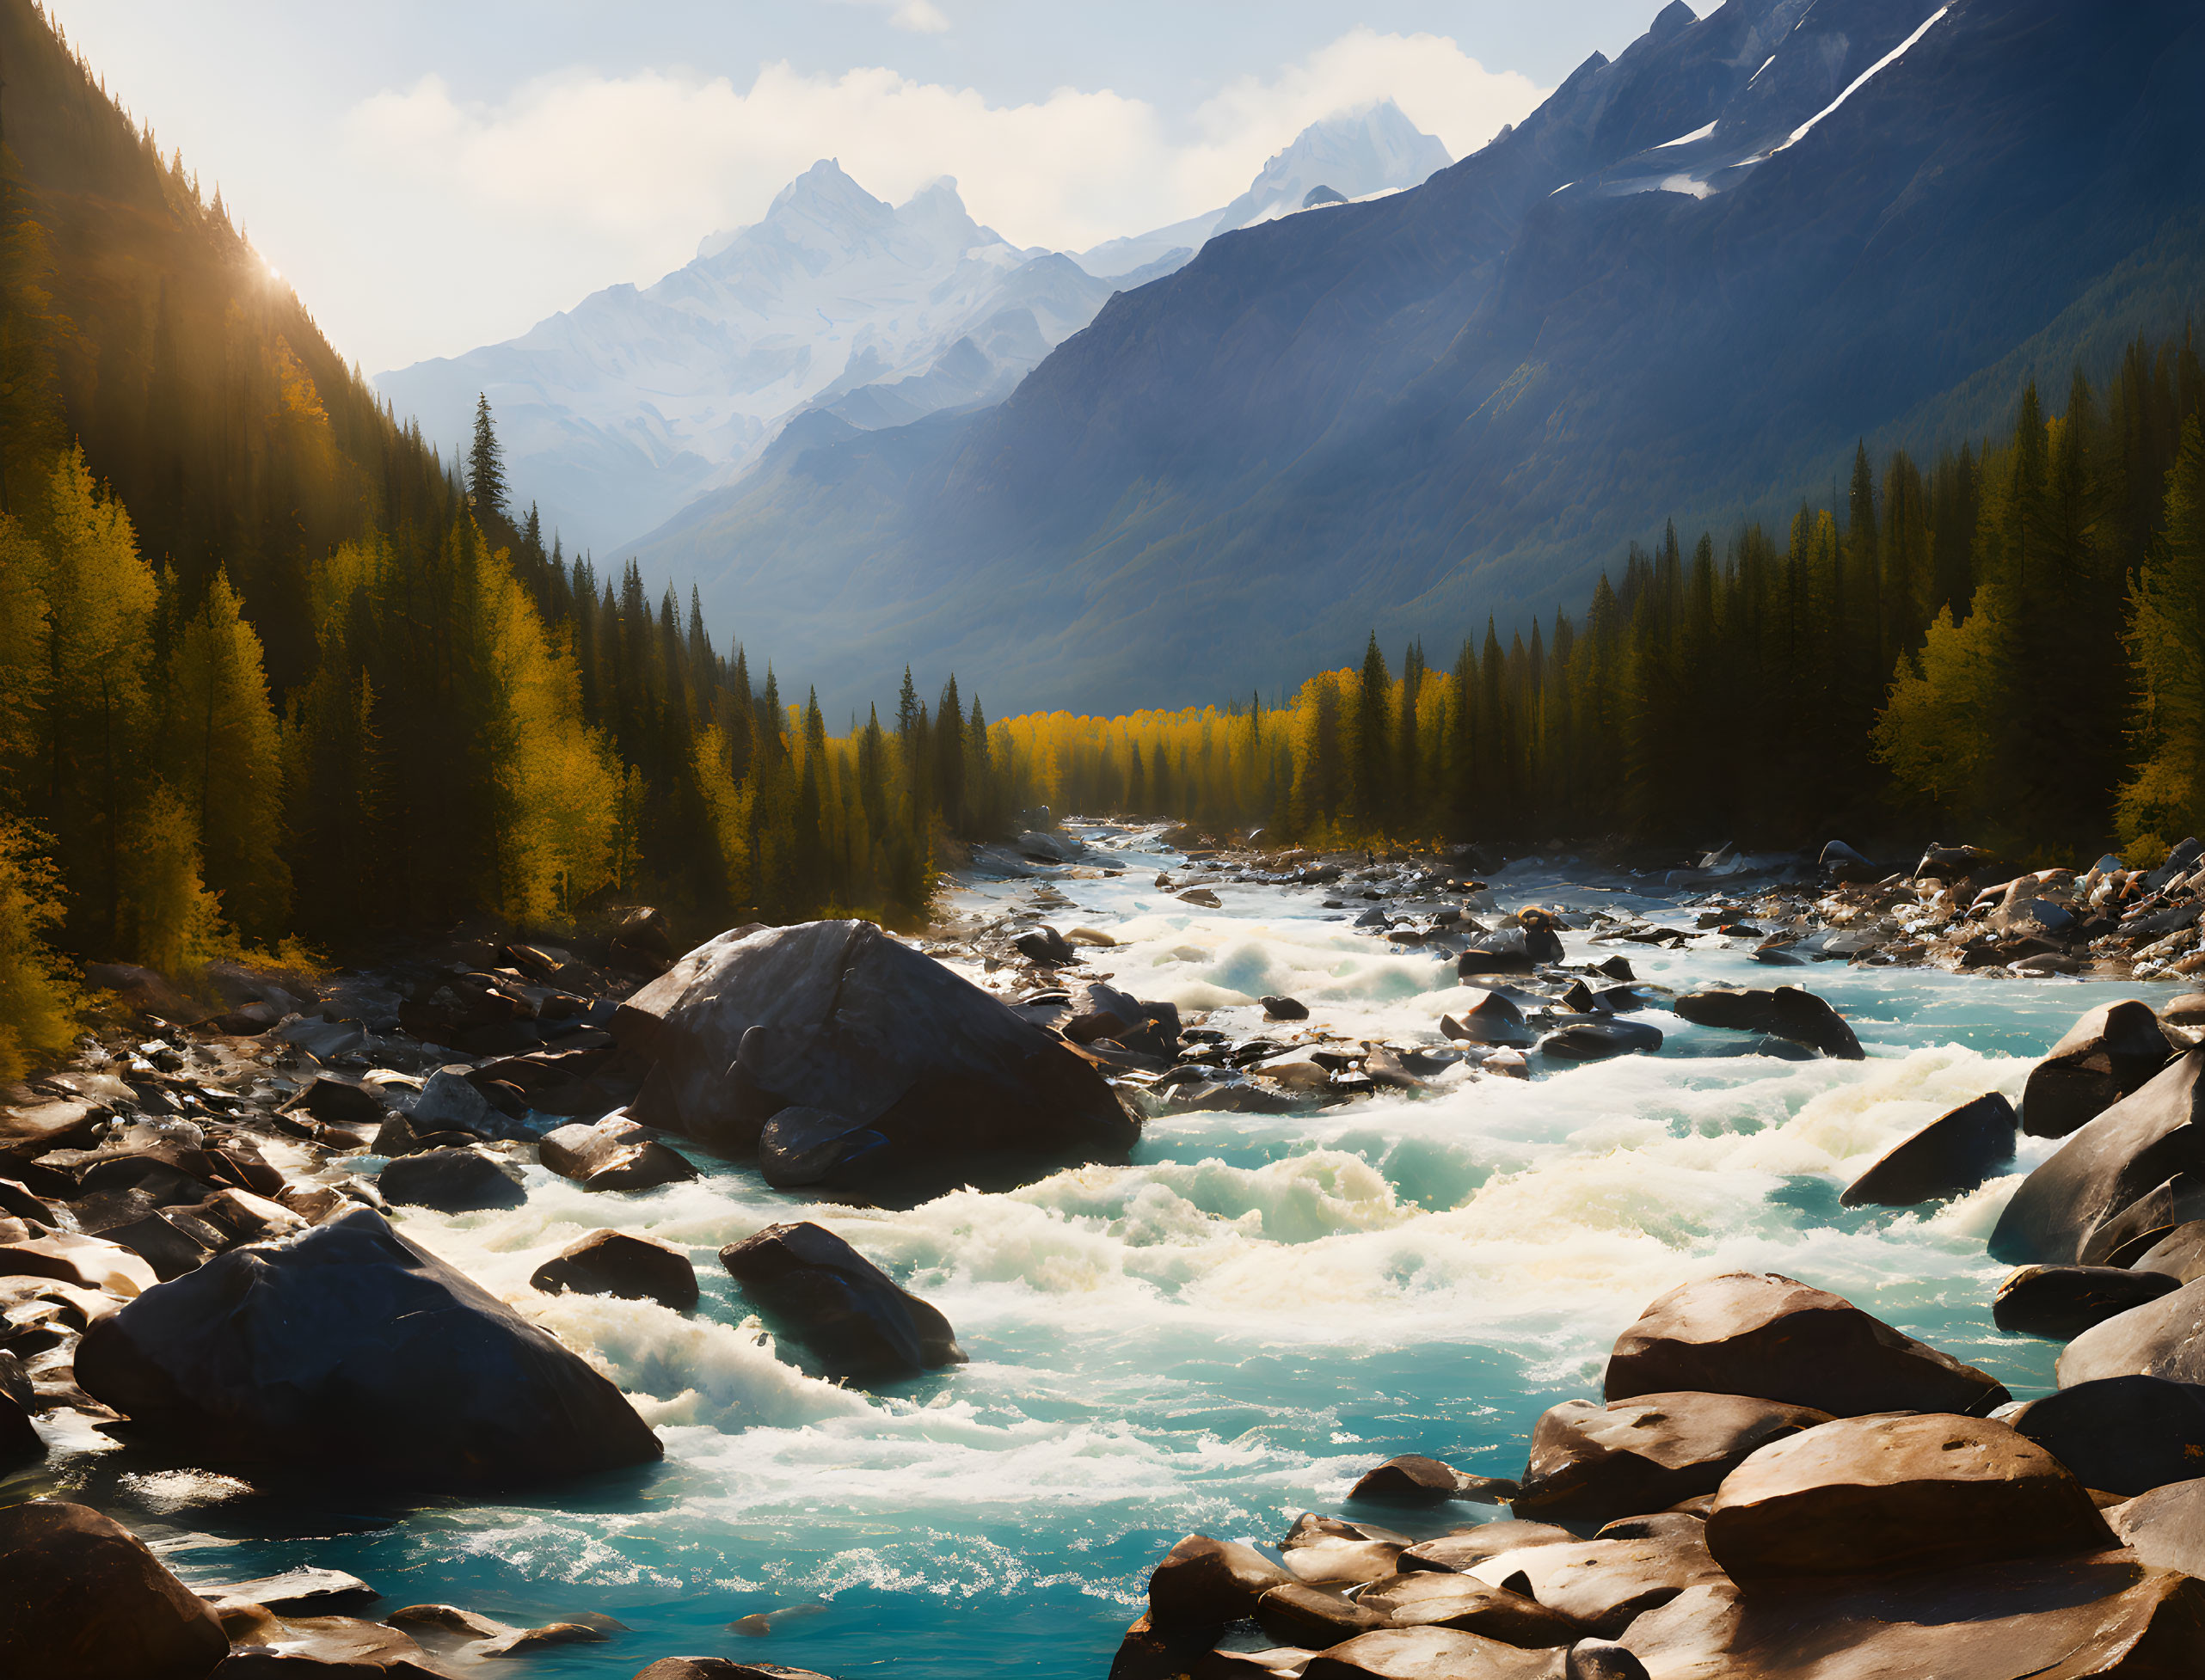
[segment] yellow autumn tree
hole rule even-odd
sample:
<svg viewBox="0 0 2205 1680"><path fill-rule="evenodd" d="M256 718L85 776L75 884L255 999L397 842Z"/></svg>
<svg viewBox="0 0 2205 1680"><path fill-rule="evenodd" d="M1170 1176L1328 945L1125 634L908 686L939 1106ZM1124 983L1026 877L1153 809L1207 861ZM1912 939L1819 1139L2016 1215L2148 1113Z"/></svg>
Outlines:
<svg viewBox="0 0 2205 1680"><path fill-rule="evenodd" d="M292 894L290 872L279 855L282 790L282 748L264 674L261 644L242 612L225 572L218 569L198 611L179 627L166 672L160 763L194 819L206 886L219 896L225 916L240 931L273 938L285 923Z"/></svg>
<svg viewBox="0 0 2205 1680"><path fill-rule="evenodd" d="M2001 635L1993 591L1984 590L1965 622L1956 623L1950 608L1940 609L1919 653L1900 658L1885 707L1871 731L1875 757L1889 767L1898 788L1959 818L1988 817L1984 808L1993 773L1995 714L2001 699L1998 653Z"/></svg>
<svg viewBox="0 0 2205 1680"><path fill-rule="evenodd" d="M741 906L752 902L750 841L752 791L747 781L739 786L731 774L725 734L717 723L710 723L700 729L692 739L693 769L722 869L729 903Z"/></svg>

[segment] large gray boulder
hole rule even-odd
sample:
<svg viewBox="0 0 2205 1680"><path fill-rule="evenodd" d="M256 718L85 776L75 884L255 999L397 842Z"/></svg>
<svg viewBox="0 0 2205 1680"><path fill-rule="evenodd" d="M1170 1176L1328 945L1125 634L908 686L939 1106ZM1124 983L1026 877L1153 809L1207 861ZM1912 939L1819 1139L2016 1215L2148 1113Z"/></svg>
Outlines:
<svg viewBox="0 0 2205 1680"><path fill-rule="evenodd" d="M1518 1518L1556 1522L1606 1520L1618 1516L1664 1510L1686 1499L1714 1493L1729 1473L1767 1443L1831 1420L1827 1412L1737 1395L1679 1392L1646 1395L1609 1403L1573 1400L1550 1408L1535 1425L1527 1465L1512 1509Z"/></svg>
<svg viewBox="0 0 2205 1680"><path fill-rule="evenodd" d="M907 1292L840 1238L814 1223L773 1225L721 1251L721 1262L777 1331L807 1347L830 1375L852 1377L901 1376L966 1361L948 1319L929 1303Z"/></svg>
<svg viewBox="0 0 2205 1680"><path fill-rule="evenodd" d="M2143 1374L2188 1384L2205 1384L2205 1279L2103 1321L2070 1341L2056 1364L2058 1380L2063 1389L2116 1376Z"/></svg>
<svg viewBox="0 0 2205 1680"><path fill-rule="evenodd" d="M1757 1033L1798 1042L1836 1059L1862 1059L1865 1054L1849 1025L1827 1002L1798 986L1765 990L1722 987L1679 996L1670 1007L1684 1020L1705 1027Z"/></svg>
<svg viewBox="0 0 2205 1680"><path fill-rule="evenodd" d="M426 1487L528 1483L648 1462L660 1456L659 1441L615 1387L559 1341L392 1229L379 1214L363 1207L286 1240L232 1250L190 1274L149 1290L87 1332L76 1354L76 1379L86 1391L129 1417L134 1431L206 1455L353 1466Z"/></svg>
<svg viewBox="0 0 2205 1680"><path fill-rule="evenodd" d="M2067 1137L2153 1078L2181 1048L2169 1039L2149 1005L2132 999L2099 1006L2084 1014L2031 1072L2025 1088L2022 1110L2022 1128L2031 1135L2048 1137Z"/></svg>
<svg viewBox="0 0 2205 1680"><path fill-rule="evenodd" d="M82 1505L37 1500L0 1508L0 1674L34 1680L201 1680L222 1660L230 1644L212 1607L187 1589L137 1537L107 1518Z"/></svg>
<svg viewBox="0 0 2205 1680"><path fill-rule="evenodd" d="M1993 1091L1950 1111L1887 1150L1840 1197L1841 1205L1911 1206L1964 1194L1977 1188L2015 1154L2017 1117L2005 1096Z"/></svg>
<svg viewBox="0 0 2205 1680"><path fill-rule="evenodd" d="M2176 1178L2205 1168L2205 1127L2196 1123L2205 1098L2205 1052L2190 1051L2177 1058L2149 1082L2076 1130L2056 1153L2030 1173L2003 1211L1987 1245L1992 1257L2008 1264L2100 1264L2121 1244L2140 1233L2121 1220L2128 1209Z"/></svg>
<svg viewBox="0 0 2205 1680"><path fill-rule="evenodd" d="M753 1150L770 1119L786 1108L806 1107L847 1120L855 1141L846 1157L808 1162L807 1182L881 1201L914 1201L967 1182L1010 1183L1063 1162L1122 1159L1139 1128L1093 1067L1061 1042L946 968L863 921L832 921L723 936L682 959L665 978L633 996L612 1026L632 1052L654 1062L630 1113L639 1123L685 1132L718 1150Z"/></svg>

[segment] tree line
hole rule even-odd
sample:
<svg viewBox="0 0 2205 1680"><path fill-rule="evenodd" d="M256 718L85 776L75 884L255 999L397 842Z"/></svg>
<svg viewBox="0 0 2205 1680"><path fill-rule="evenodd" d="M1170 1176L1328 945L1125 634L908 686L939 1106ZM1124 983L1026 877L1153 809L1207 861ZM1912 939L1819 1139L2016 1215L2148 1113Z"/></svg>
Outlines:
<svg viewBox="0 0 2205 1680"><path fill-rule="evenodd" d="M1685 845L1945 831L2020 858L2079 858L2114 844L2147 858L2205 827L2205 383L2193 335L2131 345L2103 389L2077 371L2056 415L2030 385L2006 433L1919 462L1901 449L1876 465L1863 445L1837 506L1802 506L1784 530L1747 523L1721 543L1704 531L1687 549L1672 524L1650 549L1633 543L1618 579L1603 573L1581 614L1559 613L1504 640L1491 620L1440 666L1413 642L1392 667L1373 636L1360 665L1313 676L1285 707L1243 704L1107 719L1060 714L1010 720L1003 761L1014 800L1263 827L1278 839L1323 843L1625 835Z"/></svg>
<svg viewBox="0 0 2205 1680"><path fill-rule="evenodd" d="M695 928L845 911L903 921L923 917L935 887L937 846L1003 821L982 708L949 684L930 710L906 678L895 717L830 741L816 702L788 706L770 666L755 689L744 650L716 648L696 601L649 600L634 564L604 578L512 503L487 402L465 459L449 463L378 400L185 165L119 108L37 7L0 0L6 125L0 133L0 1078L66 1047L79 1004L77 960L128 960L186 976L218 957L355 947L364 933L491 917L525 929L569 926L611 898L663 903Z"/></svg>

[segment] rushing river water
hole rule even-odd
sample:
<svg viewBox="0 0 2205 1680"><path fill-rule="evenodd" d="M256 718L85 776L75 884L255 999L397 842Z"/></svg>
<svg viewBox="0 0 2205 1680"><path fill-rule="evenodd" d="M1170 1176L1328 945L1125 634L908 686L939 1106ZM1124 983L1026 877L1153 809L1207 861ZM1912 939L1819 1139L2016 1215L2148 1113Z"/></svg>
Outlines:
<svg viewBox="0 0 2205 1680"><path fill-rule="evenodd" d="M563 1648L514 1665L531 1676L629 1677L655 1656L716 1653L854 1676L961 1677L993 1671L1100 1680L1161 1551L1188 1530L1270 1541L1303 1509L1337 1510L1357 1475L1392 1453L1424 1450L1479 1475L1515 1475L1532 1419L1556 1400L1596 1393L1612 1339L1653 1297L1682 1280L1732 1268L1774 1269L1834 1291L2031 1395L2049 1387L2055 1346L1996 1333L1987 1304L2000 1273L1982 1243L2015 1179L1925 1214L1840 1210L1841 1186L1890 1144L1945 1108L1993 1088L2018 1097L2030 1062L2091 1005L2165 989L1824 965L1772 972L1739 949L1622 947L1643 979L1669 984L1807 983L1846 1014L1870 1053L1864 1064L1736 1056L1737 1039L1653 1012L1665 1050L1520 1081L1463 1078L1431 1094L1281 1117L1199 1113L1151 1121L1132 1165L1072 1170L1009 1194L960 1193L904 1213L815 1205L767 1188L753 1168L700 1159L703 1179L636 1195L592 1195L532 1166L524 1208L455 1217L409 1212L407 1233L541 1319L613 1375L666 1443L661 1468L500 1504L393 1506L340 1462L306 1482L257 1489L213 1474L88 1453L58 1479L147 1534L188 1580L236 1579L310 1562L359 1573L396 1605L447 1601L524 1624L597 1609L636 1630L610 1644ZM1461 1001L1449 960L1392 950L1321 905L1323 889L1221 886L1222 910L1195 911L1150 885L1169 855L1132 836L1123 877L1053 882L1075 906L1047 919L1115 933L1089 970L1236 1033L1259 1031L1258 995L1292 992L1341 1036L1417 1039ZM873 1395L829 1386L775 1358L716 1261L716 1249L771 1223L803 1217L827 1224L949 1315L972 1363ZM531 1291L531 1269L579 1234L608 1223L689 1247L706 1293L696 1311ZM1633 910L1690 929L1689 912L1533 864L1495 879L1500 901ZM1424 1534L1502 1511L1461 1505L1432 1518L1367 1513ZM963 888L964 909L1018 901L1030 882ZM764 1639L728 1631L739 1616L779 1610ZM1571 963L1613 954L1565 934ZM2023 1170L2051 1147L2024 1139Z"/></svg>

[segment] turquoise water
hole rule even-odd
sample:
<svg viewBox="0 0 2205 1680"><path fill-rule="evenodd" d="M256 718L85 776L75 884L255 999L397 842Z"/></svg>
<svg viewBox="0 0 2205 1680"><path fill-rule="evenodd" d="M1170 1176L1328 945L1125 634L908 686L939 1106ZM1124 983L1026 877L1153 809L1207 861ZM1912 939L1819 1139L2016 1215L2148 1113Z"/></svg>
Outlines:
<svg viewBox="0 0 2205 1680"><path fill-rule="evenodd" d="M1189 1115L1152 1121L1132 1165L1071 1171L1007 1195L960 1194L902 1214L818 1205L770 1190L748 1168L709 1162L703 1180L635 1196L593 1196L533 1168L525 1207L458 1217L410 1213L407 1232L539 1318L613 1376L660 1432L667 1458L654 1471L496 1505L397 1505L341 1464L279 1485L87 1450L39 1479L131 1522L190 1580L238 1579L312 1562L361 1574L396 1605L447 1601L524 1624L595 1609L630 1624L630 1635L528 1659L530 1675L626 1677L663 1654L743 1656L839 1675L1102 1677L1160 1552L1188 1530L1270 1541L1303 1509L1337 1510L1359 1473L1394 1452L1424 1450L1477 1474L1515 1475L1532 1420L1555 1400L1596 1392L1610 1342L1652 1297L1680 1281L1735 1267L1778 1270L1839 1292L2030 1394L2049 1387L2055 1347L1996 1333L1987 1304L2000 1274L1981 1248L2014 1178L1925 1216L1840 1210L1838 1191L1886 1146L1945 1108L1993 1088L2018 1096L2031 1060L2093 1003L2167 989L1846 967L1768 968L1733 950L1592 947L1566 935L1572 962L1624 951L1643 979L1670 984L1806 983L1844 1010L1871 1054L1864 1064L1714 1055L1738 1040L1656 1012L1666 1053L1576 1068L1528 1083L1486 1078L1315 1115ZM1140 855L1122 879L1055 882L1074 905L1049 921L1108 929L1122 941L1092 966L1140 996L1214 1011L1212 1025L1254 1030L1256 995L1290 990L1347 1037L1427 1037L1459 999L1448 963L1389 951L1302 890L1221 887L1222 911L1195 911L1149 886L1158 858ZM719 1246L797 1217L826 1223L950 1316L971 1364L876 1394L830 1387L777 1358L716 1263ZM688 1316L643 1303L535 1295L526 1276L579 1233L610 1223L691 1247L706 1297ZM1655 900L1562 889L1564 874L1526 868L1496 880L1499 898L1688 917ZM966 889L960 908L1019 901L1017 882ZM736 1617L777 1610L769 1637L728 1632ZM1421 1531L1501 1512L1463 1505Z"/></svg>

